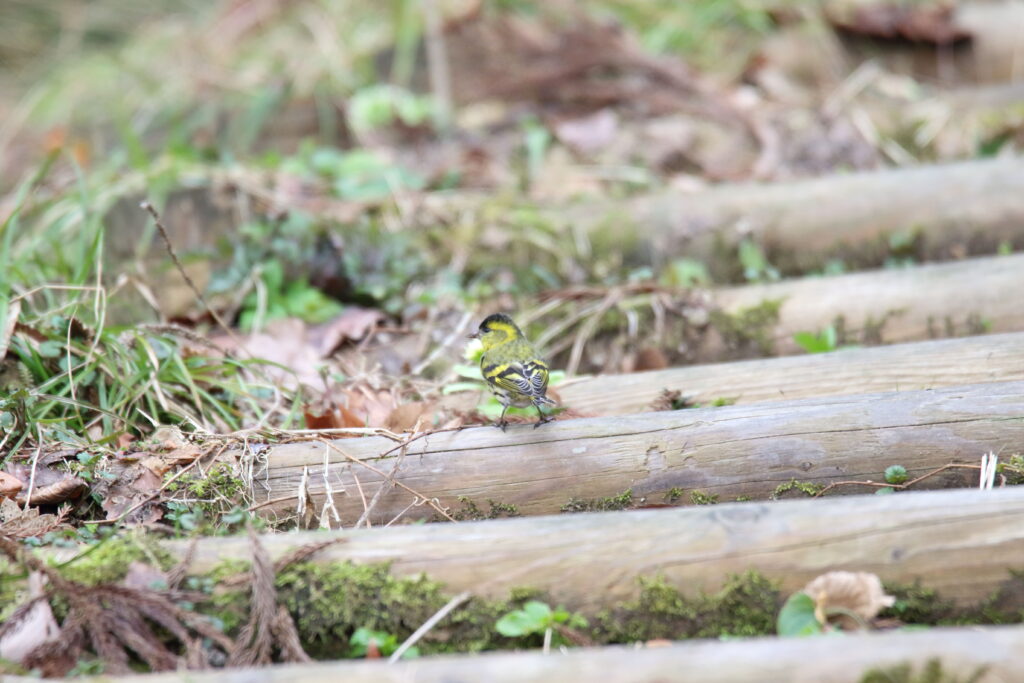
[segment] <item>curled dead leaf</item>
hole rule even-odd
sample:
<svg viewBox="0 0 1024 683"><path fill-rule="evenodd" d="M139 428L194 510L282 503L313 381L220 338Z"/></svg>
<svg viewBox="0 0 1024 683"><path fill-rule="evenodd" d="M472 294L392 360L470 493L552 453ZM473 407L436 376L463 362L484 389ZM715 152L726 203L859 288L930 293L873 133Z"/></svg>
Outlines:
<svg viewBox="0 0 1024 683"><path fill-rule="evenodd" d="M31 492L31 498L29 502L33 505L53 505L79 498L88 488L87 482L77 477L68 476L49 485L34 488ZM18 502L24 504L28 498L28 492L27 487L17 498Z"/></svg>
<svg viewBox="0 0 1024 683"><path fill-rule="evenodd" d="M0 498L8 498L13 497L19 493L24 486L20 479L10 474L4 472L0 472Z"/></svg>
<svg viewBox="0 0 1024 683"><path fill-rule="evenodd" d="M876 574L865 572L832 571L819 576L806 585L802 591L815 600L815 613L822 625L830 621L845 630L861 628L884 608L892 606L896 598L885 593L881 581Z"/></svg>

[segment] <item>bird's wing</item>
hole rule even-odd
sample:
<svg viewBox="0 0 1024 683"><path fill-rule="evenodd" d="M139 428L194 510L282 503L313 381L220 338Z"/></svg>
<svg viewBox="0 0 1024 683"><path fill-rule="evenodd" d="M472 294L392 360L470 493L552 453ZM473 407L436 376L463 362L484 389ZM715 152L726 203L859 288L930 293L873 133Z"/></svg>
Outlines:
<svg viewBox="0 0 1024 683"><path fill-rule="evenodd" d="M546 391L549 376L546 364L541 361L528 361L524 363L512 363L494 368L494 374L488 373L489 378L499 387L510 392L530 397L544 398Z"/></svg>

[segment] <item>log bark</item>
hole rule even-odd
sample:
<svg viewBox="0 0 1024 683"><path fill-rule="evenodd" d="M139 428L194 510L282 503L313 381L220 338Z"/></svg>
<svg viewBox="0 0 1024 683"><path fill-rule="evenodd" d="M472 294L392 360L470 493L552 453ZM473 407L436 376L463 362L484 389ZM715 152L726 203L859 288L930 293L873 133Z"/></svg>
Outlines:
<svg viewBox="0 0 1024 683"><path fill-rule="evenodd" d="M721 496L723 502L741 496L766 499L780 485L794 480L823 484L839 480L880 480L887 466L900 463L914 476L953 461L976 463L985 452L1014 453L1024 438L1024 382L1003 382L920 391L868 394L598 418L559 421L539 427L512 425L506 433L489 426L432 434L408 445L405 457L384 437L299 442L269 447L265 471L254 477L256 502L270 501L261 512L281 516L293 514L303 471L308 472L308 489L318 511L324 503L326 478L334 492L333 501L345 524L354 524L385 479L381 475L399 468L395 479L425 498L458 510L463 495L482 506L488 500L515 505L523 515L556 513L572 499L590 499L617 495L629 489L637 502L643 498L659 503L672 488ZM390 488L382 494L370 518L375 525L397 518L430 518L434 513L403 488ZM925 482L925 486L962 486L975 476L953 470Z"/></svg>
<svg viewBox="0 0 1024 683"><path fill-rule="evenodd" d="M768 332L768 340L775 354L784 355L802 352L792 336L799 332L818 332L832 323L844 329L847 343L882 344L991 332L1024 331L1024 309L1015 293L1024 288L1024 253L946 263L920 265L913 268L862 272L825 278L804 278L765 284L716 289L711 295L714 306L732 314L768 301L781 301L778 321ZM722 357L722 340L710 335L697 355L702 360Z"/></svg>
<svg viewBox="0 0 1024 683"><path fill-rule="evenodd" d="M844 258L855 264L879 264L887 252L886 237L898 232L918 234L918 255L934 261L968 254L993 253L998 244L1005 241L1024 248L1024 196L1018 191L1024 184L1024 159L1004 158L856 173L768 184L727 184L690 194L673 191L637 197L628 201L589 202L571 209L551 210L552 217L599 233L614 225L621 239L623 223L630 225L639 242L637 249L643 261L661 263L668 257L686 256L715 263L715 255L734 248L741 239L752 238L764 245L775 263L786 270L805 271L819 266L828 258Z"/></svg>
<svg viewBox="0 0 1024 683"><path fill-rule="evenodd" d="M1010 487L991 491L963 490L914 492L884 496L847 496L823 499L736 503L706 506L423 525L403 525L381 529L263 535L262 542L273 558L282 557L300 546L340 536L347 542L330 546L313 556L315 562L391 563L392 572L404 576L426 573L454 593L468 590L478 595L503 596L513 587L528 586L549 592L553 600L576 609L596 610L637 596L637 576L663 575L670 584L689 594L717 589L733 574L755 569L778 582L783 593L798 591L817 575L833 570L876 572L884 581L911 582L918 580L951 599L969 603L985 598L1009 577L1008 570L1024 567L1024 487ZM247 559L252 551L245 536L199 540L191 569L204 572L226 559ZM182 541L163 546L179 557L188 551L189 544Z"/></svg>
<svg viewBox="0 0 1024 683"><path fill-rule="evenodd" d="M728 398L740 405L765 401L886 391L921 390L953 385L998 381L1024 380L1024 333L1007 333L856 349L788 357L680 367L618 375L604 375L572 379L555 389L563 404L584 415L616 415L649 411L665 391L676 391L695 404L708 404L719 398Z"/></svg>
<svg viewBox="0 0 1024 683"><path fill-rule="evenodd" d="M566 681L615 681L619 683L650 683L691 678L707 683L858 683L868 670L910 664L917 675L931 659L938 659L948 680L967 680L982 666L987 671L978 683L1018 680L1024 664L1024 626L976 628L942 628L919 632L877 632L830 638L760 638L719 642L707 640L674 643L669 646L638 649L632 646L574 649L564 654L546 655L540 652L497 653L469 656L431 657L388 664L383 661L346 661L270 667L250 670L227 670L102 678L120 683L289 683L296 680L311 683L408 683L473 683L480 681L507 683Z"/></svg>

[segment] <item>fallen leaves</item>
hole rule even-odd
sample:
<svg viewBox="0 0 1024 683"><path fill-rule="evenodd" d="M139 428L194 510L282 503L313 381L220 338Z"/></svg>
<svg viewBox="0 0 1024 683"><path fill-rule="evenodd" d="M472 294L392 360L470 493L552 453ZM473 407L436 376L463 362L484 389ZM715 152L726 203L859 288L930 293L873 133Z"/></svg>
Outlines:
<svg viewBox="0 0 1024 683"><path fill-rule="evenodd" d="M83 480L66 471L55 469L50 466L60 461L71 452L62 449L45 455L36 460L35 467L29 462L8 463L6 472L0 473L0 497L13 496L18 504L45 505L56 505L80 498L88 489L88 484Z"/></svg>
<svg viewBox="0 0 1024 683"><path fill-rule="evenodd" d="M16 538L22 538L37 537L68 526L64 523L68 513L68 508L62 507L57 514L41 514L37 508L23 508L10 498L4 498L0 503L0 535Z"/></svg>
<svg viewBox="0 0 1024 683"><path fill-rule="evenodd" d="M364 340L385 318L383 313L375 309L347 306L343 312L331 320L317 325L310 325L297 318L283 318L270 321L263 330L246 335L219 335L211 338L212 342L224 351L266 360L281 367L266 366L265 371L269 377L287 387L292 388L299 384L314 388L322 388L328 358L346 343Z"/></svg>
<svg viewBox="0 0 1024 683"><path fill-rule="evenodd" d="M846 630L862 628L879 614L881 610L894 604L895 598L885 593L880 579L876 574L865 572L833 571L817 577L805 586L802 592L810 596L815 601L815 615L822 625L832 623Z"/></svg>

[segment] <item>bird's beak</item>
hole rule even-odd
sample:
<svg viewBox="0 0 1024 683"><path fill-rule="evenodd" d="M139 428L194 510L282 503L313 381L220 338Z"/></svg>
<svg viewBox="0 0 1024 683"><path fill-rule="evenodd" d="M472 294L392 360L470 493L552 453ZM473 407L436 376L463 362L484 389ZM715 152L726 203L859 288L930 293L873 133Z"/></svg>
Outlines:
<svg viewBox="0 0 1024 683"><path fill-rule="evenodd" d="M480 333L481 332L477 331L467 336L467 339L479 339L480 337Z"/></svg>

